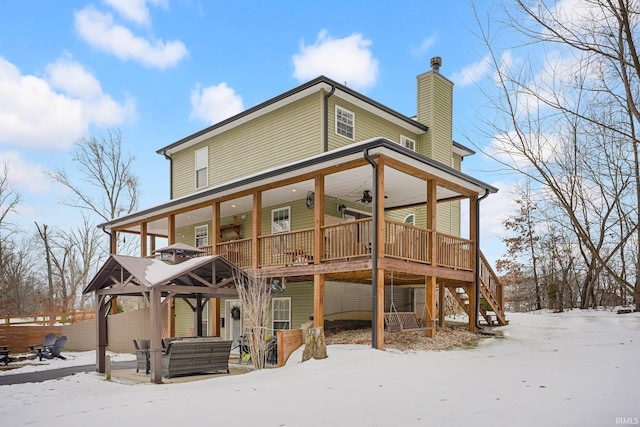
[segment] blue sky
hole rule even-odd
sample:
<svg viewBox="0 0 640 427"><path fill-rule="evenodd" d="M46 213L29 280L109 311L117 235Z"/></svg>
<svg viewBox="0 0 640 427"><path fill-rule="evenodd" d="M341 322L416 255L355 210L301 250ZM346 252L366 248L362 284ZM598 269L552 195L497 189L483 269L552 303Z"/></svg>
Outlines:
<svg viewBox="0 0 640 427"><path fill-rule="evenodd" d="M393 2L347 1L291 2L164 0L27 1L9 0L0 4L0 162L10 165L9 182L23 196L18 215L10 219L29 230L35 222L64 227L80 216L76 212L60 204L65 190L51 182L42 172L60 167L73 172L70 153L74 140L115 127L122 131L125 150L135 155L143 194L139 205L140 209L167 201L169 193L168 162L154 151L211 124L255 105L322 74L327 75L404 114L412 116L416 109L416 76L428 70L431 56L443 57L442 74L454 81L454 139L476 150L465 136L468 132L480 148L490 143L474 132L479 110L485 103L476 85L491 76L482 58L486 53L473 33L477 27L470 2L397 1ZM479 153L463 162L463 171L502 189L500 193L483 202L482 248L491 259L501 255L503 251L499 243L500 215L510 210L512 178L497 172L498 165Z"/></svg>

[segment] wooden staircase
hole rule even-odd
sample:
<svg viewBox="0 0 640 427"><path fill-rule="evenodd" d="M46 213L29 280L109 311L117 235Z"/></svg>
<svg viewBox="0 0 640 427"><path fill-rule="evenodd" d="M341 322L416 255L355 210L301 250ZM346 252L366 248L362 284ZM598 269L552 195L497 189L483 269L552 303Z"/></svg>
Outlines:
<svg viewBox="0 0 640 427"><path fill-rule="evenodd" d="M488 326L504 326L510 324L505 316L504 307L504 289L497 276L482 253L480 253L479 277L480 299L480 307L479 311ZM469 314L469 296L465 287L448 287L451 293L466 313Z"/></svg>

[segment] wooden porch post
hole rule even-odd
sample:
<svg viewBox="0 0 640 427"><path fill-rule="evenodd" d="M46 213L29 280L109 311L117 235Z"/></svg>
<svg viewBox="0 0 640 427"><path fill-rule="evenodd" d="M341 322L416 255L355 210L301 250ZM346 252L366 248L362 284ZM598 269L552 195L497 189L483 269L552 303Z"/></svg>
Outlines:
<svg viewBox="0 0 640 427"><path fill-rule="evenodd" d="M96 368L98 373L105 373L105 367L106 346L107 338L106 331L107 333L106 324L106 305L105 303L106 295L100 295L96 291L95 300L96 324Z"/></svg>
<svg viewBox="0 0 640 427"><path fill-rule="evenodd" d="M258 238L261 234L261 229L262 221L261 217L262 205L262 200L261 195L263 194L259 191L256 191L253 195L252 222L252 265L256 272L259 267L260 263L260 248L259 246L260 242Z"/></svg>
<svg viewBox="0 0 640 427"><path fill-rule="evenodd" d="M171 301L167 302L167 336L171 337L175 336L175 299L171 297ZM168 245L176 243L175 239L176 233L175 227L176 223L176 219L174 214L170 214L167 219L168 221ZM158 311L158 316L160 315L160 311ZM152 329L154 326L152 323ZM159 323L159 316L158 321ZM160 381L161 383L161 376Z"/></svg>
<svg viewBox="0 0 640 427"><path fill-rule="evenodd" d="M111 230L111 237L110 242L111 246L110 251L111 249L111 254L117 254L117 231L113 230Z"/></svg>
<svg viewBox="0 0 640 427"><path fill-rule="evenodd" d="M436 325L435 321L436 317L436 276L426 276L426 284L425 282L426 292L425 304L426 306L426 336L433 339L436 335Z"/></svg>
<svg viewBox="0 0 640 427"><path fill-rule="evenodd" d="M320 264L322 259L324 242L323 232L325 204L324 202L325 196L324 176L315 176L314 201L314 264ZM314 306L313 321L314 327L324 327L324 305L325 283L325 278L324 274L314 274Z"/></svg>
<svg viewBox="0 0 640 427"><path fill-rule="evenodd" d="M217 246L220 241L220 203L216 201L212 206L212 215L211 240L211 252L213 255L218 254L218 246Z"/></svg>
<svg viewBox="0 0 640 427"><path fill-rule="evenodd" d="M378 245L377 253L372 255L380 259L384 257L385 216L384 201L384 160L379 156L377 164L377 175L375 178L377 182L376 204L377 208L377 216L378 222L377 227ZM377 340L377 344L375 348L382 350L384 349L384 318L385 296L385 272L384 268L377 268L377 282L376 287L377 291L376 300L376 324L372 326L376 328Z"/></svg>
<svg viewBox="0 0 640 427"><path fill-rule="evenodd" d="M220 298L210 298L211 306L211 324L212 322L211 330L211 334L216 337L220 337L220 320L221 316L220 305Z"/></svg>
<svg viewBox="0 0 640 427"><path fill-rule="evenodd" d="M162 309L161 296L159 290L153 287L150 292L150 364L151 382L158 384L162 383L162 367L161 363L162 349L162 323L161 319L162 315L161 310Z"/></svg>
<svg viewBox="0 0 640 427"><path fill-rule="evenodd" d="M149 255L147 251L147 224L148 223L144 222L140 225L140 256L144 258L148 256Z"/></svg>
<svg viewBox="0 0 640 427"><path fill-rule="evenodd" d="M437 266L437 250L438 250L436 229L437 225L437 186L435 180L427 180L427 227L430 231L428 254L428 258L430 263L433 267ZM427 317L426 322L427 329L426 336L432 338L436 336L436 326L434 321L436 314L436 301L435 296L436 276L427 276L425 285L426 287L426 295L425 300ZM444 286L440 287L440 311L441 327L444 323L444 308L443 304L444 298Z"/></svg>

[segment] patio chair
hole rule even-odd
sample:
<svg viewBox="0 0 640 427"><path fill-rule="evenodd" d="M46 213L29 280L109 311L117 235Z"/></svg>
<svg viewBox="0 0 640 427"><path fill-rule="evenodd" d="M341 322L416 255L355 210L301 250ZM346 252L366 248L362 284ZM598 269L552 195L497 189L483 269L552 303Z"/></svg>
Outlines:
<svg viewBox="0 0 640 427"><path fill-rule="evenodd" d="M43 358L50 359L58 358L66 361L66 358L60 354L62 350L67 341L67 336L62 336L57 338L54 345L49 347L44 347L41 349L39 349L38 355L41 362Z"/></svg>
<svg viewBox="0 0 640 427"><path fill-rule="evenodd" d="M140 370L144 370L145 374L149 374L150 370L150 358L149 354L150 344L150 340L146 339L134 339L133 341L136 353L136 359L137 363L136 368L136 372L139 372Z"/></svg>
<svg viewBox="0 0 640 427"><path fill-rule="evenodd" d="M52 348L55 344L58 336L54 333L50 333L45 336L42 344L35 344L29 346L30 352L39 355L41 351L47 348Z"/></svg>
<svg viewBox="0 0 640 427"><path fill-rule="evenodd" d="M9 359L9 355L10 351L8 347L9 346L0 346L0 363L3 362L4 362L5 366L7 366L10 360Z"/></svg>
<svg viewBox="0 0 640 427"><path fill-rule="evenodd" d="M248 336L242 335L238 338L239 358L239 363L249 363L251 360L251 355Z"/></svg>

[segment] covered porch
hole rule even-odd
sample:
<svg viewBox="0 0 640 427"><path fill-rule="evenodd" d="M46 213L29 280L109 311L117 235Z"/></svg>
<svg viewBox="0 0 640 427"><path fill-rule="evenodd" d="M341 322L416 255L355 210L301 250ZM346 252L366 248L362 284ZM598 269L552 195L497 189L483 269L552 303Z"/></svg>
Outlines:
<svg viewBox="0 0 640 427"><path fill-rule="evenodd" d="M431 314L427 321L426 335L434 336L436 332L436 287L438 283L465 287L472 307L477 301L476 275L479 255L478 244L479 201L496 189L456 170L425 157L394 142L381 138L354 144L236 181L222 184L101 225L111 233L112 252L117 253L118 238L124 233L139 236L142 257L152 256L158 240L169 243L182 242L199 247L209 254L218 254L247 270L259 270L264 277L285 277L289 280L312 280L314 288L314 326L322 326L324 317L324 281L329 280L372 284L373 346L384 349L384 297L385 271L393 271L397 281L406 276L407 283L419 281L427 289L425 302ZM204 223L209 231L205 244L200 244L192 229ZM286 208L288 216L277 224L273 216ZM469 310L469 330L475 330L475 310ZM460 226L461 209L468 211L468 223ZM411 211L419 212L412 223L404 215ZM452 233L440 232L441 228L450 228Z"/></svg>

